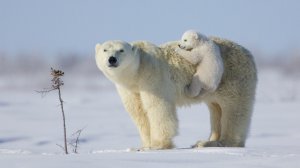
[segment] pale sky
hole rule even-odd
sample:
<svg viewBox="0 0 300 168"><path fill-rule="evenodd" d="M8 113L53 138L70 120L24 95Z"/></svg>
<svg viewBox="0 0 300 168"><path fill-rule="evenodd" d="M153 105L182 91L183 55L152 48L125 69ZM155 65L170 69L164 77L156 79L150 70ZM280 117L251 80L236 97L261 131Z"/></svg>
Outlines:
<svg viewBox="0 0 300 168"><path fill-rule="evenodd" d="M96 42L103 42L107 40L118 39L127 41L146 40L158 44L178 39L185 30L190 29L195 29L207 35L211 35L223 37L237 42L251 50L257 50L267 55L272 55L291 51L300 48L300 0L294 0L180 0L101 0L0 0L0 52L15 54L21 52L39 52L50 56L62 52L68 52L93 53Z"/></svg>

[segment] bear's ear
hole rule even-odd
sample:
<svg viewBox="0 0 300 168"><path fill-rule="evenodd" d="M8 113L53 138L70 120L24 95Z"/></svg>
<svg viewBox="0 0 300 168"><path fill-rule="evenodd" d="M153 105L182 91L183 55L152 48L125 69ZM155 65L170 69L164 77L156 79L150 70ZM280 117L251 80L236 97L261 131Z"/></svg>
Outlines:
<svg viewBox="0 0 300 168"><path fill-rule="evenodd" d="M192 37L196 40L200 39L199 38L198 33L197 32L193 32L192 35Z"/></svg>
<svg viewBox="0 0 300 168"><path fill-rule="evenodd" d="M135 56L139 51L139 47L132 45L132 51Z"/></svg>
<svg viewBox="0 0 300 168"><path fill-rule="evenodd" d="M97 53L100 48L101 48L101 44L97 43L95 47L95 52Z"/></svg>

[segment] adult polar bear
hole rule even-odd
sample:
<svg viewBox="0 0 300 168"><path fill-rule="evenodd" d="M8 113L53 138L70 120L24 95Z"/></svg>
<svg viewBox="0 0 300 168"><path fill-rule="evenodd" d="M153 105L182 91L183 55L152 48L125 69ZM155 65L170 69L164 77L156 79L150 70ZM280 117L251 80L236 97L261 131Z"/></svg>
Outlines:
<svg viewBox="0 0 300 168"><path fill-rule="evenodd" d="M218 38L211 38L220 48L222 57L224 64L224 74L218 88L215 92L202 94L201 97L191 98L185 96L184 91L185 86L190 83L196 67L188 62L175 52L178 42L171 42L159 47L145 41L137 42L131 44L121 41L110 41L96 45L96 62L98 67L105 75L109 79L114 82L125 107L138 128L143 145L142 149L168 149L173 147L172 138L177 134L178 124L176 110L176 106L183 106L203 102L207 104L210 112L211 128L211 134L208 141L198 141L194 147L244 147L251 118L257 80L257 74L255 64L252 55L245 49L239 45L227 40Z"/></svg>

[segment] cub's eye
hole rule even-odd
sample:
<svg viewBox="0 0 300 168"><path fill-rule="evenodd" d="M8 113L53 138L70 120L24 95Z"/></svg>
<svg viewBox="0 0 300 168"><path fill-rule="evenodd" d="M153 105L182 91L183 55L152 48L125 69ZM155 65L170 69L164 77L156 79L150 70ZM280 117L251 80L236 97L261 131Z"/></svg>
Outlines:
<svg viewBox="0 0 300 168"><path fill-rule="evenodd" d="M184 38L184 42L187 42L186 38L185 40Z"/></svg>
<svg viewBox="0 0 300 168"><path fill-rule="evenodd" d="M121 53L125 51L122 49L118 51L121 52Z"/></svg>
<svg viewBox="0 0 300 168"><path fill-rule="evenodd" d="M105 49L102 51L107 52L107 50Z"/></svg>

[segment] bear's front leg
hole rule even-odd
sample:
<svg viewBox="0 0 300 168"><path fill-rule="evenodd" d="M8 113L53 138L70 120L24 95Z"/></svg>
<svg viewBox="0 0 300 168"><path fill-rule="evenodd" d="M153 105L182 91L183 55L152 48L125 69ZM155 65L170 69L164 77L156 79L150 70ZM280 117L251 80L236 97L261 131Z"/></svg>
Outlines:
<svg viewBox="0 0 300 168"><path fill-rule="evenodd" d="M163 91L159 92L157 90L152 92L150 91L145 92L141 92L141 98L143 106L146 111L149 120L150 126L150 134L151 142L150 149L169 149L174 147L173 144L172 140L173 138L177 133L178 126L178 122L176 114L176 109L175 104L172 98L168 98L164 96Z"/></svg>
<svg viewBox="0 0 300 168"><path fill-rule="evenodd" d="M142 106L142 102L139 94L131 92L131 91L125 88L118 86L120 87L117 86L118 91L123 103L125 108L134 122L139 132L141 139L143 145L142 146L141 150L150 148L150 127L148 118L146 112L143 108Z"/></svg>

